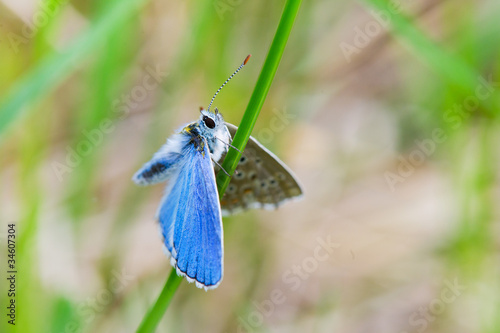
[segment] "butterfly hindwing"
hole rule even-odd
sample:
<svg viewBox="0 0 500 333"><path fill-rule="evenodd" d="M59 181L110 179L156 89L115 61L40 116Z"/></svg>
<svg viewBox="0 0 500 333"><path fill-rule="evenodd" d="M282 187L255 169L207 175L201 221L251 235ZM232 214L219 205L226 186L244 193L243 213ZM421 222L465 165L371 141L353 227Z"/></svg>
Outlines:
<svg viewBox="0 0 500 333"><path fill-rule="evenodd" d="M182 156L180 150L184 146L187 144L187 138L181 135L177 134L170 138L152 158L152 159L143 165L140 170L137 171L133 177L133 181L139 185L152 185L166 180L173 174L176 167Z"/></svg>
<svg viewBox="0 0 500 333"><path fill-rule="evenodd" d="M171 263L176 269L178 274L184 276L191 282L195 282L198 287L208 289L216 288L221 282L223 275L223 235L221 213L213 166L206 141L203 139L200 149L191 142L187 144L183 150L183 157L177 168L176 173L172 175L164 197L157 214L166 249L171 256Z"/></svg>
<svg viewBox="0 0 500 333"><path fill-rule="evenodd" d="M302 196L302 190L295 177L285 164L277 157L263 146L254 138L250 137L234 175L233 175L221 201L222 210L223 214L231 214L245 209L254 208L276 208L284 202L290 199ZM233 138L236 132L237 127L231 124L225 123Z"/></svg>

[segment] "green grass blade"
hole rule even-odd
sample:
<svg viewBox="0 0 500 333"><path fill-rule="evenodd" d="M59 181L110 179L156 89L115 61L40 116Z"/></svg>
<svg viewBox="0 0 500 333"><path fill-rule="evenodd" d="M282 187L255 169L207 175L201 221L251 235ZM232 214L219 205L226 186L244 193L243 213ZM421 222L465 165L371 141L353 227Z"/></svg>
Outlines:
<svg viewBox="0 0 500 333"><path fill-rule="evenodd" d="M163 316L169 305L173 296L179 285L182 280L182 277L178 276L175 269L172 269L168 279L163 289L156 302L144 318L139 327L137 333L154 332L158 324Z"/></svg>
<svg viewBox="0 0 500 333"><path fill-rule="evenodd" d="M384 13L387 17L388 28L390 28L394 35L399 38L410 51L425 63L443 79L451 87L453 87L466 96L473 94L479 83L478 79L481 75L461 58L446 51L438 45L420 29L416 25L413 20L406 16L398 10L395 12L390 3L384 0L362 0L369 6L374 8L379 14ZM479 100L486 111L493 115L497 113L491 102L484 100ZM494 91L495 99L498 98L498 93Z"/></svg>
<svg viewBox="0 0 500 333"><path fill-rule="evenodd" d="M10 91L0 102L0 137L11 123L23 113L34 102L51 91L55 87L73 72L78 67L78 63L86 59L95 50L97 46L105 42L107 39L112 37L112 33L125 21L143 5L148 0L133 0L129 1L114 1L114 6L109 6L108 10L103 13L92 26L77 39L68 50L62 53L54 53L48 57L30 72L20 79L17 83Z"/></svg>
<svg viewBox="0 0 500 333"><path fill-rule="evenodd" d="M300 6L302 0L287 0L274 38L253 92L250 99L237 132L231 144L241 151L244 149L253 129L270 87L275 75L286 45L289 36ZM146 315L140 325L137 331L139 333L153 332L167 309L174 294L182 279L178 276L173 268L169 277L157 301ZM222 165L225 170L232 174L235 170L241 155L237 150L230 149ZM221 198L231 178L224 173L219 172L217 178L217 183L219 194Z"/></svg>
<svg viewBox="0 0 500 333"><path fill-rule="evenodd" d="M266 59L238 129L232 141L232 145L242 152L251 134L276 72L283 53L302 0L288 0L285 5L281 19ZM222 166L229 174L233 174L242 154L233 149L229 150ZM217 182L220 196L222 196L230 181L230 177L220 171L217 176Z"/></svg>

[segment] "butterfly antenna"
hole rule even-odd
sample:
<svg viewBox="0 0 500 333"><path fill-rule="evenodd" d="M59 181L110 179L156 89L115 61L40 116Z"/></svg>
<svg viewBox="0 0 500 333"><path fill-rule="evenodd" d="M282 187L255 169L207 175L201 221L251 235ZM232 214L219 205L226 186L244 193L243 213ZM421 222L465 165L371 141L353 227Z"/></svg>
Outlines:
<svg viewBox="0 0 500 333"><path fill-rule="evenodd" d="M215 98L220 91L234 76L236 74L240 71L243 66L247 63L251 56L252 55L248 55L245 59L244 61L234 72L221 86L216 92L212 98L210 103L207 109L207 111L210 111L210 108Z"/></svg>

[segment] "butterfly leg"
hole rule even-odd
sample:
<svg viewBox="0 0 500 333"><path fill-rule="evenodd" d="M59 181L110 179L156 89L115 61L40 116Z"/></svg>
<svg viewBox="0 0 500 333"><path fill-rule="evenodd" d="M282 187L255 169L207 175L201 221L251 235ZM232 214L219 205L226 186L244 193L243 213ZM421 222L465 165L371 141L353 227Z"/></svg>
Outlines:
<svg viewBox="0 0 500 333"><path fill-rule="evenodd" d="M229 177L231 177L229 173L216 161L213 158L212 160L225 174Z"/></svg>
<svg viewBox="0 0 500 333"><path fill-rule="evenodd" d="M234 149L240 153L242 153L241 151L229 143L228 143L221 139L217 137L215 138L220 141L229 147L233 148Z"/></svg>

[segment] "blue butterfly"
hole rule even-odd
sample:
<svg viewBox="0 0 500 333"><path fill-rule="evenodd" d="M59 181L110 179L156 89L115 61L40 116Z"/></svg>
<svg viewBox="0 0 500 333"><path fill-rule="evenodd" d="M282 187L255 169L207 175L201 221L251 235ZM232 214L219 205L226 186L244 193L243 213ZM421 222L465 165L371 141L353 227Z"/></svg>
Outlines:
<svg viewBox="0 0 500 333"><path fill-rule="evenodd" d="M178 275L183 276L190 282L195 282L196 286L206 290L215 288L221 283L223 276L223 242L222 213L228 214L243 209L258 207L267 208L275 208L287 200L301 196L303 192L291 172L280 160L251 137L241 159L237 176L232 178L224 197L220 203L215 178L215 169L226 172L218 163L231 147L231 134L235 133L237 127L226 123L216 107L214 112L209 111L214 99L221 89L248 61L248 56L241 66L226 80L213 97L207 109L201 108L199 120L183 127L168 139L166 143L133 177L133 181L140 185L149 185L169 180L168 185L156 215L164 241L165 251Z"/></svg>

